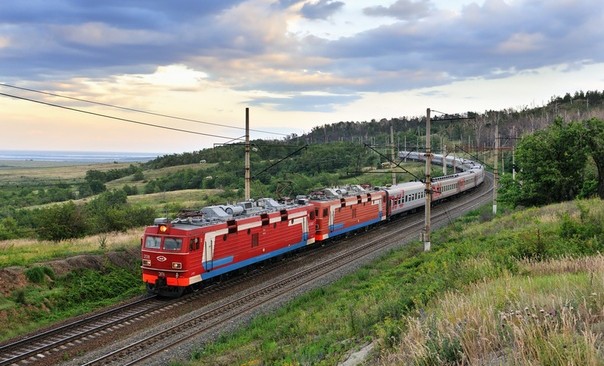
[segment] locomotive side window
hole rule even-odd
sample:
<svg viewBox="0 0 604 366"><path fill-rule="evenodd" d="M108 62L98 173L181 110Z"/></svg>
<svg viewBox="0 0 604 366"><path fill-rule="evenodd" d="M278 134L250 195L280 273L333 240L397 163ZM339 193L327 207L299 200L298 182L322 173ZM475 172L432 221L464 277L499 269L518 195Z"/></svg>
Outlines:
<svg viewBox="0 0 604 366"><path fill-rule="evenodd" d="M182 239L174 238L166 238L164 241L164 249L167 250L177 251L181 249L182 245Z"/></svg>
<svg viewBox="0 0 604 366"><path fill-rule="evenodd" d="M189 244L189 249L190 251L199 250L200 245L199 242L199 238L191 238Z"/></svg>
<svg viewBox="0 0 604 366"><path fill-rule="evenodd" d="M145 248L152 249L158 249L160 248L161 238L162 237L148 236L147 236L145 240Z"/></svg>
<svg viewBox="0 0 604 366"><path fill-rule="evenodd" d="M252 233L252 247L257 247L259 244L259 235L258 233L254 233L253 235Z"/></svg>
<svg viewBox="0 0 604 366"><path fill-rule="evenodd" d="M324 208L323 211L323 217L327 217L328 215L328 208Z"/></svg>

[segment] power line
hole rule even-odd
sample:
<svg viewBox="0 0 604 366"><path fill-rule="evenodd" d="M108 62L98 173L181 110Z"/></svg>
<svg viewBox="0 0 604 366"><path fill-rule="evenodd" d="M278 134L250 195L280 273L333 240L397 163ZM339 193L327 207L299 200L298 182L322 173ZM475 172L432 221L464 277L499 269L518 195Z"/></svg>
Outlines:
<svg viewBox="0 0 604 366"><path fill-rule="evenodd" d="M191 122L235 129L244 130L244 128L234 126L215 123L180 117L147 111L132 108L124 107L106 103L98 102L80 98L72 97L28 88L16 86L4 83L0 83L0 86L3 86L20 90L38 93L46 95L94 104L129 111L163 117ZM284 136L288 136L285 134L261 130L251 129L249 131Z"/></svg>
<svg viewBox="0 0 604 366"><path fill-rule="evenodd" d="M224 139L231 140L234 138L220 135L211 134L188 130L170 127L148 123L124 118L112 116L104 114L92 112L70 107L60 105L19 96L4 93L0 93L0 95L8 97L22 100L41 104L54 107L73 111L92 115L121 121L129 123L137 124L146 126L160 128L175 131L189 133L199 135Z"/></svg>

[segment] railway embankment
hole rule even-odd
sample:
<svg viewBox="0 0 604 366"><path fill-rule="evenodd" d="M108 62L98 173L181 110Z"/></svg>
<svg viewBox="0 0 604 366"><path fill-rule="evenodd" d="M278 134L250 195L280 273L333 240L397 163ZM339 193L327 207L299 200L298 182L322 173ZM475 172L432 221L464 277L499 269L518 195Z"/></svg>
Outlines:
<svg viewBox="0 0 604 366"><path fill-rule="evenodd" d="M355 364L437 364L463 362L485 364L517 363L566 364L597 364L603 359L604 305L604 260L599 254L604 250L604 205L601 200L584 200L505 213L493 218L488 206L474 211L432 234L432 252L424 253L419 241L392 252L329 285L307 292L265 315L261 315L186 354L180 353L168 357L174 365L287 364L339 364L351 359L350 355L361 349L370 350ZM128 296L134 283L140 282L137 271L137 250L121 249L114 254L86 255L60 260L3 269L12 276L11 289L3 299L4 324L14 322L22 327L31 326L25 317L19 318L7 311L9 301L22 304L21 313L45 318L48 323L60 303L58 293L67 290L71 304L96 298L95 306L117 300L101 300L110 291ZM72 287L66 286L65 278L72 280ZM33 267L50 269L33 272Z"/></svg>
<svg viewBox="0 0 604 366"><path fill-rule="evenodd" d="M412 364L600 364L602 359L604 323L604 260L600 254L604 248L604 205L601 200L585 200L517 211L491 218L487 210L475 211L433 234L433 251L424 253L420 242L391 253L330 285L304 294L273 313L255 318L247 326L221 337L217 342L199 348L181 365L278 364L336 364L344 362L351 354L371 343L374 347L361 363L369 365Z"/></svg>

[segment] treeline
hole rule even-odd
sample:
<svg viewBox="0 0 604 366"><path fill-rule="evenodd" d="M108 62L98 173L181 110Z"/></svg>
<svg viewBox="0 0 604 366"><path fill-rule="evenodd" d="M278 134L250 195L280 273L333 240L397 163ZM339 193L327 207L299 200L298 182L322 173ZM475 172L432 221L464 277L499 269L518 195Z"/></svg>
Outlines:
<svg viewBox="0 0 604 366"><path fill-rule="evenodd" d="M604 91L591 91L583 92L582 90L576 92L573 94L567 93L562 97L558 96L551 98L551 99L548 105L577 104L583 104L587 107L592 106L602 105L604 101Z"/></svg>
<svg viewBox="0 0 604 366"><path fill-rule="evenodd" d="M164 155L143 164L146 169L157 169L172 166L205 163L214 163L244 160L244 142L240 142L198 151ZM267 160L278 159L286 156L302 146L303 144L297 147L290 141L268 140L253 140L249 142L253 153L252 157L256 157L260 160Z"/></svg>
<svg viewBox="0 0 604 366"><path fill-rule="evenodd" d="M0 240L4 240L25 237L35 237L41 240L50 240L55 241L114 231L123 231L129 228L145 225L152 221L155 216L154 210L150 208L137 208L127 203L127 192L121 189L103 192L86 204L76 205L73 201L57 204L44 208L12 210L9 216L0 219Z"/></svg>
<svg viewBox="0 0 604 366"><path fill-rule="evenodd" d="M337 174L341 176L352 176L359 175L363 167L370 166L376 166L381 158L365 147L358 144L346 143L335 143L327 145L289 146L281 146L281 154L270 152L269 148L259 148L251 154L251 169L254 180L265 187L264 192L275 192L285 179L295 188L297 194L304 194L321 184L334 183L333 174ZM187 168L150 181L144 186L145 193L149 193L187 189L238 189L244 187L243 163L243 149L239 145L236 150L231 147L217 148L216 153L226 158L216 164L206 168L197 169ZM171 156L158 159L155 164L162 165L176 158ZM186 156L186 160L190 159L193 154ZM198 158L207 155L198 154Z"/></svg>

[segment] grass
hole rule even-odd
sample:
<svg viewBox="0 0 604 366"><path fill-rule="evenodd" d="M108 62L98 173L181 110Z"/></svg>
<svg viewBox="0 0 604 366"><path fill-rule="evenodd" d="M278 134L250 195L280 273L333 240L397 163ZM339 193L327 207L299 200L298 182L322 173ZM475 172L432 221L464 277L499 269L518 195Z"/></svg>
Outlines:
<svg viewBox="0 0 604 366"><path fill-rule="evenodd" d="M581 238L594 223L600 227L604 206L599 199L510 213L489 221L482 209L435 233L432 252L423 254L421 242L394 252L329 286L309 292L270 314L258 317L242 329L222 336L217 341L195 351L189 361L174 361L173 365L333 365L343 361L348 353L370 341L377 345L371 359L366 363L435 365L448 364L573 364L599 365L602 357L599 350L603 325L604 286L600 262L604 260L596 254L604 248L604 236L601 230L589 238ZM565 219L576 228L572 241L591 245L567 245ZM519 310L526 322L515 317ZM508 313L505 324L501 318Z"/></svg>
<svg viewBox="0 0 604 366"><path fill-rule="evenodd" d="M113 169L120 169L128 167L131 163L101 163L87 164L77 163L55 162L21 161L0 161L0 184L7 184L30 183L34 181L41 183L45 183L59 180L64 182L73 181L82 181L88 170L96 170L105 171Z"/></svg>
<svg viewBox="0 0 604 366"><path fill-rule="evenodd" d="M219 194L223 190L215 189L207 189L203 190L199 189L190 189L188 190L172 191L148 194L131 196L128 197L128 202L140 206L145 207L160 208L168 204L171 205L179 205L184 207L197 208L201 208L203 202L213 195Z"/></svg>
<svg viewBox="0 0 604 366"><path fill-rule="evenodd" d="M71 258L75 255L90 254L102 255L110 251L138 250L142 228L137 228L124 233L115 233L92 236L80 239L58 242L35 241L20 239L0 242L0 269L6 269L2 274L2 281L12 281L7 287L0 286L5 296L0 296L0 320L4 323L0 330L0 341L15 337L61 320L87 313L99 308L142 293L145 289L140 280L140 263L134 259L134 264L127 267L115 267L107 260L101 261L100 270L73 269L71 263L60 264L58 268L64 273L55 274L52 269L44 264L46 261ZM18 276L17 268L8 271L7 267L18 267L23 270L23 276ZM131 258L122 262L131 262ZM15 289L13 285L21 286Z"/></svg>
<svg viewBox="0 0 604 366"><path fill-rule="evenodd" d="M427 311L405 317L404 331L400 343L380 359L383 365L400 364L437 365L455 362L463 364L550 365L600 365L604 363L602 351L602 333L604 326L604 256L599 255L590 258L553 260L537 263L523 262L521 266L524 275L514 276L507 273L500 278L470 285L461 292L448 292L434 302Z"/></svg>
<svg viewBox="0 0 604 366"><path fill-rule="evenodd" d="M140 281L140 269L138 264L127 268L120 268L105 264L101 270L81 269L72 271L62 276L52 276L38 282L31 282L26 286L16 290L10 295L0 299L0 317L4 323L0 330L0 341L15 337L65 319L91 312L102 307L111 305L123 300L143 293L144 287Z"/></svg>
<svg viewBox="0 0 604 366"><path fill-rule="evenodd" d="M0 268L4 268L12 266L26 266L37 263L55 259L66 258L74 255L83 254L98 254L108 251L113 251L140 245L140 237L143 231L143 228L134 228L122 233L101 234L78 239L67 240L58 242L46 241L41 241L30 239L20 239L0 241Z"/></svg>

